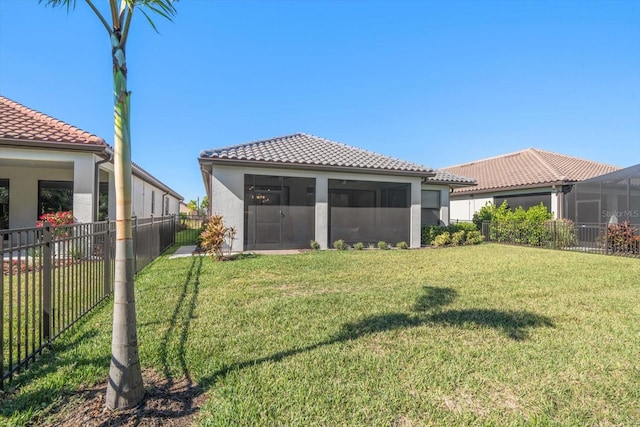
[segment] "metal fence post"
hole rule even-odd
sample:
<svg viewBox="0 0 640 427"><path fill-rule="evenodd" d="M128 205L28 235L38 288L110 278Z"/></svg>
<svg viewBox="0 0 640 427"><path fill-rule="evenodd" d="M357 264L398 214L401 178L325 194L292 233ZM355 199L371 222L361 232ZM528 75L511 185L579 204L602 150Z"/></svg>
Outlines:
<svg viewBox="0 0 640 427"><path fill-rule="evenodd" d="M3 272L0 278L0 320L5 318L4 311L4 243L4 235L0 233L0 258L3 264ZM0 323L0 390L4 390L4 320Z"/></svg>
<svg viewBox="0 0 640 427"><path fill-rule="evenodd" d="M104 276L104 295L106 296L110 294L112 289L111 276L111 244L110 221L107 221L105 225L106 227L106 231L104 236L103 249Z"/></svg>
<svg viewBox="0 0 640 427"><path fill-rule="evenodd" d="M177 215L173 214L171 216L171 246L173 246L176 242L176 216Z"/></svg>
<svg viewBox="0 0 640 427"><path fill-rule="evenodd" d="M42 312L43 332L43 337L45 341L49 342L52 336L52 246L51 248L52 238L51 226L48 222L44 224L42 238L43 236L43 290Z"/></svg>
<svg viewBox="0 0 640 427"><path fill-rule="evenodd" d="M137 272L137 260L138 256L137 249L137 242L139 237L138 234L138 223L137 225L138 219L135 215L132 219L133 222L132 227L133 228L132 233L132 240L133 252L134 272Z"/></svg>

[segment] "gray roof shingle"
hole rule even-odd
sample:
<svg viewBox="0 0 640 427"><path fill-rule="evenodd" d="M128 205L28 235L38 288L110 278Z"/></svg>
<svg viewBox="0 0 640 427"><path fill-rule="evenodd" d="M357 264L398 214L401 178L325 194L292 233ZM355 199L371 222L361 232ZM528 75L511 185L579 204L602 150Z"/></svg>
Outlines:
<svg viewBox="0 0 640 427"><path fill-rule="evenodd" d="M436 171L428 167L372 152L304 133L297 133L289 135L227 147L202 151L200 156L202 160L211 160L215 161L268 163L285 166L312 166L334 168L365 169L386 172L396 172L404 174L413 174L426 177L433 176Z"/></svg>
<svg viewBox="0 0 640 427"><path fill-rule="evenodd" d="M434 170L436 174L432 177L428 177L427 181L444 182L451 184L456 187L464 186L475 185L476 183L475 179L469 178L459 175L454 174L440 169Z"/></svg>

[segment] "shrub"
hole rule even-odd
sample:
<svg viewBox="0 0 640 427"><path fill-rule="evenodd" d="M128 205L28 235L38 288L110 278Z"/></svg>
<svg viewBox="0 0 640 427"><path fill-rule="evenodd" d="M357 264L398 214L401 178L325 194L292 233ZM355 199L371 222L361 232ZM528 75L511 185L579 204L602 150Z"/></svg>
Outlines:
<svg viewBox="0 0 640 427"><path fill-rule="evenodd" d="M377 245L378 249L385 250L389 249L389 244L384 241L378 241Z"/></svg>
<svg viewBox="0 0 640 427"><path fill-rule="evenodd" d="M554 228L554 239L555 237L554 246L556 248L565 248L570 247L575 245L576 241L576 237L574 225L572 221L567 219L560 219L562 220L551 221L552 225Z"/></svg>
<svg viewBox="0 0 640 427"><path fill-rule="evenodd" d="M446 227L447 231L451 233L462 231L469 232L478 230L478 229L474 223L470 222L459 222L457 223L453 223Z"/></svg>
<svg viewBox="0 0 640 427"><path fill-rule="evenodd" d="M310 244L311 249L315 250L319 250L320 248L320 244L316 240L312 240L311 239Z"/></svg>
<svg viewBox="0 0 640 427"><path fill-rule="evenodd" d="M480 231L475 230L467 233L466 238L465 244L467 245L478 244L482 243L484 241L484 237L480 232Z"/></svg>
<svg viewBox="0 0 640 427"><path fill-rule="evenodd" d="M426 225L422 227L421 245L432 245L437 237L446 232L450 233L450 239L454 233L463 232L463 235L458 244L464 244L466 238L466 234L472 231L477 231L475 224L467 222L462 222L458 223L453 223L447 226L431 225Z"/></svg>
<svg viewBox="0 0 640 427"><path fill-rule="evenodd" d="M474 213L472 220L473 224L477 227L478 231L482 229L482 223L485 221L492 221L494 217L494 213L497 207L491 202L487 202L480 210Z"/></svg>
<svg viewBox="0 0 640 427"><path fill-rule="evenodd" d="M75 219L70 211L61 211L57 212L45 213L41 215L36 223L36 227L43 227L47 223L55 227L60 226L66 226L71 225L75 223ZM70 230L69 227L63 227L59 228L54 228L52 232L54 236L64 238L69 237Z"/></svg>
<svg viewBox="0 0 640 427"><path fill-rule="evenodd" d="M447 231L447 227L436 225L425 225L422 227L421 240L421 245L431 245L436 237L446 231Z"/></svg>
<svg viewBox="0 0 640 427"><path fill-rule="evenodd" d="M345 250L349 248L348 244L342 239L339 239L333 242L333 248L337 250Z"/></svg>
<svg viewBox="0 0 640 427"><path fill-rule="evenodd" d="M354 250L363 250L364 248L364 244L362 242L358 242L354 244L353 247Z"/></svg>
<svg viewBox="0 0 640 427"><path fill-rule="evenodd" d="M606 237L607 250L609 250L615 253L632 253L636 254L640 252L640 237L636 234L638 230L635 226L631 225L629 221L617 224L609 224L607 228Z"/></svg>
<svg viewBox="0 0 640 427"><path fill-rule="evenodd" d="M459 230L461 231L457 231L450 234L450 240L452 245L457 246L463 244L466 232L463 230Z"/></svg>
<svg viewBox="0 0 640 427"><path fill-rule="evenodd" d="M441 247L451 243L451 237L450 232L446 231L441 234L437 236L436 237L433 241L432 245L437 247Z"/></svg>
<svg viewBox="0 0 640 427"><path fill-rule="evenodd" d="M228 227L224 225L223 219L222 215L215 215L210 217L204 226L204 230L199 234L199 239L201 247L206 250L207 254L212 255L217 260L221 260L225 259L225 255L230 256L232 249L233 240L235 239L236 230L232 227ZM226 254L224 252L224 246L226 242L228 250Z"/></svg>
<svg viewBox="0 0 640 427"><path fill-rule="evenodd" d="M396 247L399 249L408 249L409 247L409 246L406 241L403 241L396 243Z"/></svg>

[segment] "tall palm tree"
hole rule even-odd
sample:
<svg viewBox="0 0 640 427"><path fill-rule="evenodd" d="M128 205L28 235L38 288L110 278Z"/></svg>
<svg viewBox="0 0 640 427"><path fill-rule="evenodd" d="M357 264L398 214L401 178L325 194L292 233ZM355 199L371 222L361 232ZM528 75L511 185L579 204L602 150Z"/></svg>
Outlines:
<svg viewBox="0 0 640 427"><path fill-rule="evenodd" d="M92 0L84 0L95 14L108 33L112 48L114 104L114 169L116 204L116 245L114 287L114 305L112 339L112 354L106 394L106 406L114 410L136 406L144 398L144 390L138 353L134 288L134 261L131 214L131 182L132 178L130 128L130 93L127 89L126 45L134 12L140 10L155 30L155 26L149 15L156 14L170 20L175 14L174 0L108 0L109 9L104 15L94 4ZM39 0L47 5L56 6L65 6L68 10L75 7L77 0Z"/></svg>

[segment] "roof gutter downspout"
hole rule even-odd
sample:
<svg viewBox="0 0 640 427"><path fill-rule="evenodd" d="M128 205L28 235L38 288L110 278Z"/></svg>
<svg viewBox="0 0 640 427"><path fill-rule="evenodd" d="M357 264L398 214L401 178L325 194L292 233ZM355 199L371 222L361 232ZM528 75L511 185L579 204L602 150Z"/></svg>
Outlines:
<svg viewBox="0 0 640 427"><path fill-rule="evenodd" d="M95 163L94 168L95 166L94 175L94 209L93 218L94 222L98 222L99 208L99 165L106 163L111 162L113 158L113 153L110 151L105 151L108 157Z"/></svg>
<svg viewBox="0 0 640 427"><path fill-rule="evenodd" d="M201 161L200 164L201 173L202 175L206 193L209 201L209 204L207 208L207 216L211 216L213 200L211 189L212 171L211 173L212 166L209 166L209 170Z"/></svg>
<svg viewBox="0 0 640 427"><path fill-rule="evenodd" d="M165 208L165 198L168 194L169 196L169 192L165 192L162 196L162 204L161 208L162 216L166 216L164 215L169 213L167 211Z"/></svg>

